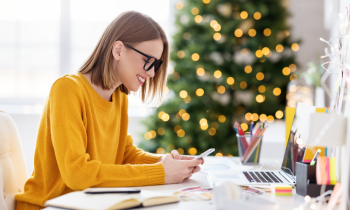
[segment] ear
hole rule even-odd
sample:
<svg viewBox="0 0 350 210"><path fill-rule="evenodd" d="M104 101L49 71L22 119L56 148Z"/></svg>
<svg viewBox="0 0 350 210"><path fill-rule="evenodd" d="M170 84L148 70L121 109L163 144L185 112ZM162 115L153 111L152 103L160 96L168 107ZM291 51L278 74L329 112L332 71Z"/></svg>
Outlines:
<svg viewBox="0 0 350 210"><path fill-rule="evenodd" d="M112 54L114 58L114 59L119 61L125 48L123 42L118 40L114 42L112 49Z"/></svg>

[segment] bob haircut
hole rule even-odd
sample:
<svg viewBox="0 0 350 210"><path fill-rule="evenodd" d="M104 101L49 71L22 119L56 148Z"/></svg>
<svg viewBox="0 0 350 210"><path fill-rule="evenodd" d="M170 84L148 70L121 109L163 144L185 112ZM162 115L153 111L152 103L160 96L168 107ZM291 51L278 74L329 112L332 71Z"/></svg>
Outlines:
<svg viewBox="0 0 350 210"><path fill-rule="evenodd" d="M163 51L160 59L164 62L163 63L154 76L147 79L141 87L141 96L142 102L148 102L153 101L156 96L158 97L158 104L161 104L162 99L166 83L167 70L169 55L169 45L165 33L158 23L148 16L135 11L128 11L122 13L110 23L102 35L93 52L91 55L79 70L78 73L87 73L91 72L91 82L97 86L101 86L104 90L111 90L116 82L117 82L112 68L112 61L113 59L112 50L114 42L118 40L124 43L132 46L137 43L157 39L161 39L163 43ZM121 91L129 95L131 91L122 84L120 87Z"/></svg>

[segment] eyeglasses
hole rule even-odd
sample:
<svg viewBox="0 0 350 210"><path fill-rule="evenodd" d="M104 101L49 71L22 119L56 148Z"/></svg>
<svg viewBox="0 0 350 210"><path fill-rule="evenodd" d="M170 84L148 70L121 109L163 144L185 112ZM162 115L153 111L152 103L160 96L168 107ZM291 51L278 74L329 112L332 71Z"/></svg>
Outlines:
<svg viewBox="0 0 350 210"><path fill-rule="evenodd" d="M147 61L145 63L144 67L143 67L145 71L149 71L154 65L155 73L158 70L163 62L162 60L159 60L151 56L145 54L134 48L129 45L126 44L124 45L132 49L146 57L147 57Z"/></svg>

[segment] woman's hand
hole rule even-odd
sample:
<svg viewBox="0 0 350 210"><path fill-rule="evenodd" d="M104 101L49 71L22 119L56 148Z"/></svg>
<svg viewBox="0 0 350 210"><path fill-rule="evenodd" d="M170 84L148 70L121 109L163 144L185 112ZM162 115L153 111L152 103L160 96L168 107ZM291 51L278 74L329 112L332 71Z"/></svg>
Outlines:
<svg viewBox="0 0 350 210"><path fill-rule="evenodd" d="M188 156L183 156L179 155L178 151L177 150L173 150L171 151L171 155L174 159L183 160L190 160L194 159L194 157ZM200 167L199 166L195 166L192 172L192 174L200 171ZM201 164L203 165L204 163L204 159L202 158L198 160L202 160Z"/></svg>
<svg viewBox="0 0 350 210"><path fill-rule="evenodd" d="M160 162L162 163L165 173L165 184L174 184L183 182L186 179L192 176L192 174L199 171L200 169L198 165L202 163L202 159L195 160L183 159L184 160L179 159L175 159L170 155L166 155L162 157ZM194 168L198 166L199 169Z"/></svg>

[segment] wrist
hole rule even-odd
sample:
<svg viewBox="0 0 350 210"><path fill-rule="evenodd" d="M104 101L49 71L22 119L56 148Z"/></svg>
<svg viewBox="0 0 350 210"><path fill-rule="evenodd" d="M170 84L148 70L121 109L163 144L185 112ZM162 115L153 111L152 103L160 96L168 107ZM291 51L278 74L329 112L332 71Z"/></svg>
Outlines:
<svg viewBox="0 0 350 210"><path fill-rule="evenodd" d="M160 157L157 162L161 162L162 158L163 157Z"/></svg>

